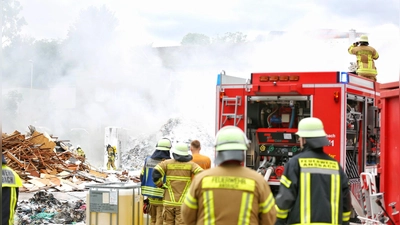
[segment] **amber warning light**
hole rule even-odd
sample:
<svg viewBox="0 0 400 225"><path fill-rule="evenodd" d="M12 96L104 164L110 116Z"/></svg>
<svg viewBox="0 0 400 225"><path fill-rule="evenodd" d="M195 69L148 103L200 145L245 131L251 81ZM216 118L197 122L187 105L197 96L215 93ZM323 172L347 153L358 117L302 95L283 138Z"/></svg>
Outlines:
<svg viewBox="0 0 400 225"><path fill-rule="evenodd" d="M335 102L339 102L339 96L340 98L339 94L339 93L340 92L336 91L334 93L334 100Z"/></svg>
<svg viewBox="0 0 400 225"><path fill-rule="evenodd" d="M260 76L259 79L260 82L279 81L299 81L299 76L297 75L279 75L281 76L276 75L272 75L270 76Z"/></svg>

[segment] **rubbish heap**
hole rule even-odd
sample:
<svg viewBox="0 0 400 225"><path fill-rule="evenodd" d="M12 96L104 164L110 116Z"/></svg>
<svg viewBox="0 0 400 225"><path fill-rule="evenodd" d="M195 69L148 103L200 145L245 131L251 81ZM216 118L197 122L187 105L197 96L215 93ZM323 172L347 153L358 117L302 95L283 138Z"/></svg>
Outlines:
<svg viewBox="0 0 400 225"><path fill-rule="evenodd" d="M42 224L73 224L78 222L82 222L85 220L86 212L86 205L83 200L71 201L60 201L56 199L52 193L48 193L45 191L40 191L35 193L33 197L28 200L24 200L18 203L16 218L15 217L16 223L14 223L19 225Z"/></svg>
<svg viewBox="0 0 400 225"><path fill-rule="evenodd" d="M22 192L26 191L29 192L52 189L52 191L65 191L84 190L85 183L89 181L100 182L104 182L108 175L99 171L94 170L85 160L85 158L77 155L64 141L59 141L57 137L52 137L47 134L36 131L33 126L29 126L30 131L27 135L21 134L18 130L9 135L2 132L2 154L4 154L7 161L7 165L17 172L23 181L23 187L19 190Z"/></svg>
<svg viewBox="0 0 400 225"><path fill-rule="evenodd" d="M87 162L84 157L79 157L68 140L58 140L58 137L38 132L33 126L29 126L29 132L25 135L16 130L11 134L2 133L2 152L6 157L7 165L17 172L24 182L20 192L29 192L36 193L28 200L19 200L18 205L15 224L19 225L36 224L73 224L85 221L86 203L82 199L75 200L61 201L54 197L64 193L79 191L84 194L86 184L113 182L140 182L128 171L141 169L146 156L151 155L159 138L164 137L169 138L173 143L182 142L189 144L191 140L196 139L200 140L202 147L202 153L213 159L213 138L202 125L193 121L174 117L161 127L159 131L150 135L132 138L130 144L130 150L124 153L121 157L123 169L114 173L109 173L98 170Z"/></svg>
<svg viewBox="0 0 400 225"><path fill-rule="evenodd" d="M193 140L197 139L201 142L202 154L209 156L212 160L214 157L214 137L207 132L205 127L201 124L192 120L183 118L171 118L163 125L161 127L158 132L149 135L136 138L132 140L130 146L132 146L129 151L124 153L121 158L124 169L130 169L139 170L142 168L145 158L153 153L155 149L155 146L158 140L163 137L171 140L173 144L179 142L183 142L189 144Z"/></svg>

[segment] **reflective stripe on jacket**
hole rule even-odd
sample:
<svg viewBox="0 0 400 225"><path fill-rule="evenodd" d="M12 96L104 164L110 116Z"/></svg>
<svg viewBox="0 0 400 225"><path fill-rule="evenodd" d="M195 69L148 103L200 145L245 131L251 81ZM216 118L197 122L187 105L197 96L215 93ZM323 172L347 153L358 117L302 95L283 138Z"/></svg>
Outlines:
<svg viewBox="0 0 400 225"><path fill-rule="evenodd" d="M143 196L148 196L149 198L150 203L157 204L162 204L162 199L164 195L164 189L158 188L153 181L152 176L153 171L155 166L159 163L163 161L162 160L158 160L150 158L151 157L146 157L145 161L144 166L141 173L141 192Z"/></svg>
<svg viewBox="0 0 400 225"><path fill-rule="evenodd" d="M348 223L350 217L351 205L351 199L350 190L348 184L348 179L339 163L335 160L326 154L321 149L314 151L310 149L306 145L305 149L299 154L290 159L285 166L284 173L280 181L280 188L276 200L277 215L278 219L286 221L286 224L329 224L336 225Z"/></svg>
<svg viewBox="0 0 400 225"><path fill-rule="evenodd" d="M358 68L357 70L357 74L364 74L377 75L377 71L375 65L374 60L378 60L379 56L378 52L372 47L368 46L356 46L352 45L348 48L348 52L351 54L356 55L357 59L357 64Z"/></svg>
<svg viewBox="0 0 400 225"><path fill-rule="evenodd" d="M7 166L6 165L2 165L2 224L5 224L10 225L14 224L14 216L17 205L19 191L18 190L19 187L22 187L22 181L17 173Z"/></svg>
<svg viewBox="0 0 400 225"><path fill-rule="evenodd" d="M17 188L22 187L22 181L17 173L7 166L6 165L2 165L2 187L12 187Z"/></svg>
<svg viewBox="0 0 400 225"><path fill-rule="evenodd" d="M158 187L162 187L165 189L163 202L164 206L171 206L175 207L177 206L181 206L184 198L186 194L191 183L192 176L199 173L203 170L199 165L193 162L180 162L174 159L170 159L162 162L157 165L154 169L158 171L164 178L165 176L165 183L162 178L158 179L155 183Z"/></svg>
<svg viewBox="0 0 400 225"><path fill-rule="evenodd" d="M252 225L267 224L274 225L276 218L275 200L269 186L262 176L253 170L237 165L233 166L219 166L206 170L195 176L191 185L188 193L181 208L182 217L186 225L206 224L208 225L229 224Z"/></svg>

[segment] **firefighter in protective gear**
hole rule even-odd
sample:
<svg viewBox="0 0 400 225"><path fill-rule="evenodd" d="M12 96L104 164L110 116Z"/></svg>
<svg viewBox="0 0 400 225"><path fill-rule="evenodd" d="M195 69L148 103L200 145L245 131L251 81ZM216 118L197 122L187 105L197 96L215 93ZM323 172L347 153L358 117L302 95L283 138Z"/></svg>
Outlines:
<svg viewBox="0 0 400 225"><path fill-rule="evenodd" d="M207 224L223 225L227 224L270 225L275 224L276 218L276 213L274 197L267 182L255 171L242 166L245 160L246 151L249 147L249 142L243 131L239 128L234 126L225 126L217 133L215 149L216 153L216 167L210 168L195 176L181 208L183 219L186 225Z"/></svg>
<svg viewBox="0 0 400 225"><path fill-rule="evenodd" d="M22 187L22 181L17 173L10 168L6 165L6 161L3 154L2 157L2 225L14 225L14 216L17 205L19 192L19 188Z"/></svg>
<svg viewBox="0 0 400 225"><path fill-rule="evenodd" d="M77 154L77 155L85 158L85 153L80 146L81 145L77 145L77 150L76 148Z"/></svg>
<svg viewBox="0 0 400 225"><path fill-rule="evenodd" d="M107 170L110 170L110 166L111 167L115 170L116 170L115 161L116 156L117 152L116 148L115 146L111 146L109 143L107 146L108 161L107 164Z"/></svg>
<svg viewBox="0 0 400 225"><path fill-rule="evenodd" d="M311 225L330 224L334 225L349 224L351 209L351 196L347 177L339 163L323 151L323 147L329 145L329 141L326 136L322 121L317 118L310 117L302 119L299 123L297 134L300 140L300 145L303 149L301 153L297 154L286 163L284 168L284 172L280 180L279 192L276 197L277 219L277 224L307 224Z"/></svg>
<svg viewBox="0 0 400 225"><path fill-rule="evenodd" d="M167 159L170 159L170 150L172 146L170 139L164 138L159 140L156 146L156 149L152 155L145 158L144 166L141 172L140 178L141 182L141 192L143 196L147 196L149 201L150 207L149 214L151 218L151 225L162 225L163 223L162 213L163 209L163 204L162 200L164 195L164 189L158 188L153 181L152 176L153 171L155 166L159 163Z"/></svg>
<svg viewBox="0 0 400 225"><path fill-rule="evenodd" d="M163 201L164 208L163 211L163 225L183 225L181 213L181 206L186 195L192 179L192 176L197 174L203 170L199 165L191 161L192 157L189 153L189 146L184 143L177 143L172 150L173 159L166 160L160 163L154 168L153 175L153 182L159 187L165 189Z"/></svg>
<svg viewBox="0 0 400 225"><path fill-rule="evenodd" d="M377 71L376 69L374 60L376 60L380 57L378 53L373 47L369 46L368 37L367 35L361 35L359 41L354 43L348 48L348 52L351 54L356 55L357 59L357 69L356 73L360 76L376 81Z"/></svg>

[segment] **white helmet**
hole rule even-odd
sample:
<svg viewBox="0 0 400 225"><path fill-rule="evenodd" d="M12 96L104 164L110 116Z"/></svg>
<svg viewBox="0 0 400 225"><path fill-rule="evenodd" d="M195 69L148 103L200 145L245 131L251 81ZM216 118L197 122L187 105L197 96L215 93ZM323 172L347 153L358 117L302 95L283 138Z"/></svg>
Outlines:
<svg viewBox="0 0 400 225"><path fill-rule="evenodd" d="M368 42L368 36L366 35L361 35L359 39L359 42Z"/></svg>
<svg viewBox="0 0 400 225"><path fill-rule="evenodd" d="M324 127L322 122L320 119L313 117L309 117L301 120L298 125L298 130L296 133L299 137L304 138L305 138L310 147L315 148L319 148L325 146L329 146L329 140L327 139L327 135L325 131L324 132Z"/></svg>

